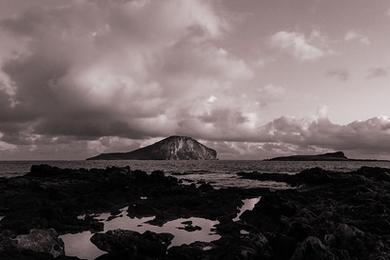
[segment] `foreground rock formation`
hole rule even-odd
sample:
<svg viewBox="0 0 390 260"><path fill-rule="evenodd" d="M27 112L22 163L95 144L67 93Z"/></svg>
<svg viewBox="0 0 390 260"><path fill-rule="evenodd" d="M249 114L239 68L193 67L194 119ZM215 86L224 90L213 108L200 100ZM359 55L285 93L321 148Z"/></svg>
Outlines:
<svg viewBox="0 0 390 260"><path fill-rule="evenodd" d="M142 234L128 230L112 230L114 231L109 231L103 234L99 233L95 234L90 240L100 249L109 253L114 257L125 257L132 259L146 257L151 257L160 258L165 256L168 245L173 238L173 235L165 233L161 234L158 234L148 231Z"/></svg>
<svg viewBox="0 0 390 260"><path fill-rule="evenodd" d="M63 169L43 165L32 167L31 172L25 176L6 179L0 177L0 215L5 217L0 220L0 259L79 259L63 255L63 246L56 234L73 233L85 230L102 231L103 224L88 215L99 212L112 212L112 218L116 217L118 209L128 206L127 216L156 216L153 225L159 225L181 217L201 217L220 221L215 230L222 238L208 243L198 242L187 245L167 247L172 239L171 234L157 234L149 231L143 234L127 230L115 230L95 234L91 239L94 244L107 253L97 259L170 259L174 260L217 259L248 259L303 260L307 259L340 260L354 259L375 260L390 259L390 170L364 167L354 172L342 173L329 172L318 168L306 170L296 175L249 173L237 173L242 178L287 182L296 189L273 191L266 189L215 189L208 184L194 185L183 185L174 177L165 176L163 172L157 171L150 174L140 171L132 171L128 168L86 169L75 170ZM253 210L244 212L238 221L233 221L242 204L241 199L263 197ZM77 218L84 213L86 218Z"/></svg>
<svg viewBox="0 0 390 260"><path fill-rule="evenodd" d="M257 205L252 212L243 214L244 221L255 226L268 237L271 245L274 249L274 259L390 259L390 170L386 169L364 167L354 172L344 173L337 173L323 170L319 168L310 169L293 176L281 175L277 177L277 181L285 181L298 187L294 190L287 190L273 193L263 197L261 203ZM259 179L263 180L270 179L275 180L275 175L254 173L245 175L241 174L244 178Z"/></svg>
<svg viewBox="0 0 390 260"><path fill-rule="evenodd" d="M213 160L217 159L217 152L214 150L205 146L194 139L190 137L182 136L171 136L151 145L130 152L124 153L109 153L101 154L97 156L86 159L88 160Z"/></svg>
<svg viewBox="0 0 390 260"><path fill-rule="evenodd" d="M14 237L7 234L7 231L3 231L0 235L0 257L7 257L7 252L12 252L10 258L14 257L19 259L26 258L36 259L45 258L58 258L64 256L64 244L62 240L58 238L57 232L53 229L41 230L35 229L31 229L29 234L18 235Z"/></svg>

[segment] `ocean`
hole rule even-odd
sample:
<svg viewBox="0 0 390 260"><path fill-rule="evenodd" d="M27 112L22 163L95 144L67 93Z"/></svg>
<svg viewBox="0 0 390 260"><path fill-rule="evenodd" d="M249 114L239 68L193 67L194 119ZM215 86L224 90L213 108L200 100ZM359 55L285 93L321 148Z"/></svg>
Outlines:
<svg viewBox="0 0 390 260"><path fill-rule="evenodd" d="M104 168L110 166L130 166L132 170L139 169L148 172L156 170L162 170L168 174L173 174L184 181L191 182L205 181L216 187L241 187L245 188L258 187L271 187L277 189L283 189L288 187L283 183L267 182L239 179L235 173L240 172L251 172L256 171L260 173L279 173L294 174L306 169L316 167L334 171L343 171L343 172L355 170L363 166L390 168L390 162L378 161L379 162L349 161L307 161L303 162L297 161L267 161L253 160L249 161L241 160L192 161L153 161L131 160L107 161L90 161L81 160L77 161L0 161L0 177L9 177L21 175L27 173L32 165L41 164L46 164L63 168L70 168L74 169L83 168Z"/></svg>

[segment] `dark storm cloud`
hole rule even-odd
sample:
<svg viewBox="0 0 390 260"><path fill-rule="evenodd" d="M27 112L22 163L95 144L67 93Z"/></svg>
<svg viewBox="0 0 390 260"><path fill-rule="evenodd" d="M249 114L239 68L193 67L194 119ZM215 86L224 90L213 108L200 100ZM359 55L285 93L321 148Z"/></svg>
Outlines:
<svg viewBox="0 0 390 260"><path fill-rule="evenodd" d="M3 75L8 81L0 95L2 125L16 121L11 132L5 126L0 130L3 134L3 139L17 143L18 132L26 133L25 124L29 125L28 133L33 135L62 136L72 136L77 139L95 139L102 136L117 136L135 138L166 135L176 131L176 111L183 111L189 102L202 102L208 100L210 90L217 94L220 84L227 85L238 79L251 77L251 72L244 62L211 42L222 34L226 27L226 23L216 15L213 6L204 1L190 1L184 2L172 0L166 2L132 1L70 1L61 6L47 7L36 6L19 15L0 20L0 28L9 40L20 41L24 43L10 50L14 55L3 58L1 66ZM178 11L175 17L171 16L172 7ZM155 18L145 21L144 16Z"/></svg>

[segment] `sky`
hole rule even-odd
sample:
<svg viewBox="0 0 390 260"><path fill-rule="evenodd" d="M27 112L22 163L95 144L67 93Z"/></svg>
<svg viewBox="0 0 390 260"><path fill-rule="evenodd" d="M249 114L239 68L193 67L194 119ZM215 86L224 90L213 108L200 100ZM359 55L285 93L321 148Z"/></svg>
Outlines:
<svg viewBox="0 0 390 260"><path fill-rule="evenodd" d="M129 151L149 144L170 135L189 135L217 150L220 159L263 159L281 155L317 153L342 150L350 157L390 159L390 1L384 0L149 0L0 0L0 160L62 160L83 159L100 153Z"/></svg>

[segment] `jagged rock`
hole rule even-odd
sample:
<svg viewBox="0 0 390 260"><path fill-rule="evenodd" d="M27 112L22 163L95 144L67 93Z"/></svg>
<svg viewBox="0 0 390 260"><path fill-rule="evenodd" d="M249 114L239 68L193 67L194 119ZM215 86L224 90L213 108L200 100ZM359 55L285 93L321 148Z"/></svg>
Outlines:
<svg viewBox="0 0 390 260"><path fill-rule="evenodd" d="M240 239L240 250L241 258L239 259L257 259L260 257L264 259L265 256L268 256L268 240L263 234L259 233L248 232L247 234L241 234Z"/></svg>
<svg viewBox="0 0 390 260"><path fill-rule="evenodd" d="M22 177L16 177L14 178L9 180L7 184L8 186L18 188L24 188L28 187L32 183L31 181L26 179Z"/></svg>
<svg viewBox="0 0 390 260"><path fill-rule="evenodd" d="M283 234L279 234L272 238L271 243L273 250L275 253L275 258L278 259L290 259L290 258L294 252L298 243L297 239L291 236L290 236Z"/></svg>
<svg viewBox="0 0 390 260"><path fill-rule="evenodd" d="M213 258L209 255L208 254L210 250L213 250L213 247L208 243L200 242L196 242L189 245L183 244L185 245L171 247L168 251L168 254L167 259L172 260L208 260L215 259L217 258ZM207 250L204 249L209 249Z"/></svg>
<svg viewBox="0 0 390 260"><path fill-rule="evenodd" d="M17 235L9 231L3 231L0 235L0 259L49 259L64 256L64 245L63 241L59 238L57 233L54 229L42 230L36 229L32 229L29 234Z"/></svg>
<svg viewBox="0 0 390 260"><path fill-rule="evenodd" d="M130 152L124 153L111 153L101 154L97 156L86 159L88 160L213 160L217 159L217 152L214 150L205 146L194 139L190 137L182 136L171 136L151 145Z"/></svg>
<svg viewBox="0 0 390 260"><path fill-rule="evenodd" d="M365 235L364 232L353 226L350 226L346 224L339 224L336 229L335 234L334 234L337 240L337 243L349 244L360 237L362 237Z"/></svg>
<svg viewBox="0 0 390 260"><path fill-rule="evenodd" d="M211 259L235 259L250 260L261 259L265 260L272 259L272 251L270 247L269 240L258 230L251 225L247 225L246 223L241 221L237 222L231 222L220 223L217 227L219 232L223 236L213 243L217 246L211 252Z"/></svg>
<svg viewBox="0 0 390 260"><path fill-rule="evenodd" d="M15 243L11 238L11 237L13 234L7 230L5 230L0 233L0 255L5 252L11 251L15 249Z"/></svg>
<svg viewBox="0 0 390 260"><path fill-rule="evenodd" d="M207 243L197 242L187 245L176 246L169 249L167 259L174 260L227 260L233 259L248 260L254 260L261 259L265 260L272 259L269 252L268 241L261 233L248 232L232 238L230 233L227 237L213 243Z"/></svg>
<svg viewBox="0 0 390 260"><path fill-rule="evenodd" d="M16 241L15 245L17 249L22 251L25 250L30 250L35 252L46 253L50 254L54 257L58 257L64 255L64 245L63 241L59 238L57 233L54 229L42 230L36 229L32 229L29 234L23 235L18 235L14 240Z"/></svg>
<svg viewBox="0 0 390 260"><path fill-rule="evenodd" d="M116 255L132 257L143 256L158 257L165 256L167 248L173 238L173 235L166 233L158 234L148 231L142 234L134 231L117 229L103 233L98 233L92 236L91 241L93 243L100 249L109 253L109 254Z"/></svg>
<svg viewBox="0 0 390 260"><path fill-rule="evenodd" d="M320 260L336 260L335 256L331 253L321 241L321 240L316 237L308 237L300 244L299 244L290 260L315 260L313 259Z"/></svg>
<svg viewBox="0 0 390 260"><path fill-rule="evenodd" d="M195 227L192 222L193 221L183 221L185 222L180 223L184 225L184 227L180 227L177 229L182 229L187 231L190 232L198 231L202 229L201 227L195 225Z"/></svg>
<svg viewBox="0 0 390 260"><path fill-rule="evenodd" d="M350 255L357 255L362 256L368 252L366 246L367 242L366 234L362 231L355 227L345 224L339 224L333 234L325 236L325 242L333 248L346 251Z"/></svg>

